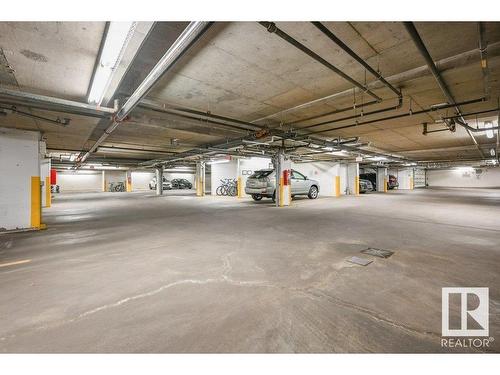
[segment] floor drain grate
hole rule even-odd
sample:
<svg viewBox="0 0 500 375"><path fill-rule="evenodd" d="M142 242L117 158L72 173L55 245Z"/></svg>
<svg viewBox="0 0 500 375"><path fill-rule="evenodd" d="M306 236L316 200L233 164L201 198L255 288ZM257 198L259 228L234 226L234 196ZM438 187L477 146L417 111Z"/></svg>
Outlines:
<svg viewBox="0 0 500 375"><path fill-rule="evenodd" d="M367 259L354 256L346 260L348 261L348 262L359 265L364 266L366 266L374 261Z"/></svg>
<svg viewBox="0 0 500 375"><path fill-rule="evenodd" d="M362 250L361 253L378 257L383 258L388 258L395 253L392 251L382 249L374 248L367 248L369 249Z"/></svg>

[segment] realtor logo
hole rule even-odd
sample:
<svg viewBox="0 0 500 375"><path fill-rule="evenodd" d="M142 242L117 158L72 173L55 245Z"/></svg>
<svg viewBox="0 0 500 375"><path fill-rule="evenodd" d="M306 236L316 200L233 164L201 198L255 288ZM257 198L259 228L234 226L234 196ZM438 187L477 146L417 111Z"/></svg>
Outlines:
<svg viewBox="0 0 500 375"><path fill-rule="evenodd" d="M475 288L466 288L454 287L452 288L442 288L442 336L489 336L489 289L485 287Z"/></svg>

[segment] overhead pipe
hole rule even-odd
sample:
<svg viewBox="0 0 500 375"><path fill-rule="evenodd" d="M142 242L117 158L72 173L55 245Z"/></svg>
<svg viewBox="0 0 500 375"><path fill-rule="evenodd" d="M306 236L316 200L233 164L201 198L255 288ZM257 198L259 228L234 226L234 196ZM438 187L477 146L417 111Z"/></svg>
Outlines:
<svg viewBox="0 0 500 375"><path fill-rule="evenodd" d="M392 120L406 117L428 113L433 112L444 109L449 108L455 107L457 105L463 106L465 105L483 102L487 99L484 98L475 99L453 104L448 104L440 106L435 106L424 110L414 111L376 119L362 122L355 122L355 123L338 127L326 129L319 131L314 132L311 134L317 134L324 133L332 131L339 130L371 124L379 122L384 121ZM484 131L484 129L475 129L471 127L472 131ZM494 130L495 128L489 128Z"/></svg>
<svg viewBox="0 0 500 375"><path fill-rule="evenodd" d="M325 26L320 22L315 21L311 23L315 26L324 34L355 60L360 64L368 71L373 75L388 88L395 93L399 97L401 97L401 92L388 82L380 73L376 71L363 59L358 55L351 49L341 40L335 35Z"/></svg>
<svg viewBox="0 0 500 375"><path fill-rule="evenodd" d="M332 124L348 120L362 117L377 114L383 113L400 109L403 104L403 96L398 97L398 101L397 105L364 113L363 112L349 116L332 120L325 121L318 123L299 128L298 130L309 129L329 124ZM314 132L310 133L314 135Z"/></svg>
<svg viewBox="0 0 500 375"><path fill-rule="evenodd" d="M255 123L269 118L280 117L288 113L306 108L328 101L338 98L342 98L352 94L352 88L331 94L306 102L297 105L259 118L250 122ZM457 55L442 59L436 62L441 69L443 71L469 65L472 60L477 57L478 51L476 47L475 49L464 52ZM429 74L429 68L425 65L410 70L387 77L386 79L391 82L396 83L413 80L424 77ZM500 42L496 42L488 45L488 56L498 56L500 49ZM367 84L368 88L375 89L384 88L380 81L374 81ZM347 108L351 109L352 107Z"/></svg>
<svg viewBox="0 0 500 375"><path fill-rule="evenodd" d="M12 104L11 101L14 101L17 105L35 108L39 109L70 113L84 116L103 117L110 117L116 112L115 108L104 107L48 96L36 94L28 92L9 89L5 87L0 86L0 102L8 104ZM6 102L2 99L9 100Z"/></svg>
<svg viewBox="0 0 500 375"><path fill-rule="evenodd" d="M490 92L489 82L490 74L487 58L487 49L488 45L484 38L485 30L485 26L484 22L478 22L479 47L481 68L483 76L484 88L485 96L489 98Z"/></svg>
<svg viewBox="0 0 500 375"><path fill-rule="evenodd" d="M190 23L171 46L124 104L117 112L111 124L109 125L101 136L85 154L77 160L77 166L81 165L88 157L120 124L149 92L155 84L186 52L208 29L212 24L211 22L199 21Z"/></svg>
<svg viewBox="0 0 500 375"><path fill-rule="evenodd" d="M298 123L301 123L315 119L333 115L345 112L350 110L361 109L365 107L380 103L379 101L375 100L358 105L354 104L351 106L345 107L331 111L301 119L290 122L287 122L286 125L294 125Z"/></svg>
<svg viewBox="0 0 500 375"><path fill-rule="evenodd" d="M0 109L8 113L9 112L17 114L23 116L43 121L57 125L65 127L65 126L70 125L69 124L71 120L67 118L62 119L62 120L58 117L57 119L53 119L38 115L37 115L19 110L14 106L12 106L9 108L0 107Z"/></svg>
<svg viewBox="0 0 500 375"><path fill-rule="evenodd" d="M204 112L196 110L171 106L146 99L142 99L139 103L138 106L142 108L158 112L178 115L187 118L206 121L212 123L226 126L246 131L250 130L254 131L263 129L262 127L254 124L210 113L211 112Z"/></svg>
<svg viewBox="0 0 500 375"><path fill-rule="evenodd" d="M460 117L455 122L465 128L471 139L476 146L479 153L483 158L484 155L477 141L471 132L474 132L473 128L468 125L462 115L460 108L456 103L454 98L446 84L442 78L431 56L421 38L413 22L404 22L405 27L416 46L422 56L444 95L450 104L455 104L454 108L456 112Z"/></svg>
<svg viewBox="0 0 500 375"><path fill-rule="evenodd" d="M358 82L335 66L327 61L317 54L277 27L275 23L271 22L259 22L259 24L266 28L269 33L274 33L312 58L337 74L364 92L371 96L376 100L380 102L382 99L374 93L366 86Z"/></svg>

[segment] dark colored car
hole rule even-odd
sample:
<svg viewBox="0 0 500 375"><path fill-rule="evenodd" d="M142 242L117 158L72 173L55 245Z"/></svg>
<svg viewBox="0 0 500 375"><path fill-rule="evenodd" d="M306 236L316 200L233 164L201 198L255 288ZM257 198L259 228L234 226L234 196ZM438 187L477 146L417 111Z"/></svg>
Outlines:
<svg viewBox="0 0 500 375"><path fill-rule="evenodd" d="M180 179L175 179L171 180L172 188L175 189L191 189L193 184L186 179L182 179L182 178Z"/></svg>
<svg viewBox="0 0 500 375"><path fill-rule="evenodd" d="M376 173L363 173L359 175L359 179L369 180L373 186L373 189L376 190L377 188L377 178ZM388 189L393 189L398 187L399 186L397 178L393 175L389 175L388 178Z"/></svg>
<svg viewBox="0 0 500 375"><path fill-rule="evenodd" d="M363 193L370 192L375 190L373 185L371 181L366 179L361 179L360 177L359 184L359 193Z"/></svg>

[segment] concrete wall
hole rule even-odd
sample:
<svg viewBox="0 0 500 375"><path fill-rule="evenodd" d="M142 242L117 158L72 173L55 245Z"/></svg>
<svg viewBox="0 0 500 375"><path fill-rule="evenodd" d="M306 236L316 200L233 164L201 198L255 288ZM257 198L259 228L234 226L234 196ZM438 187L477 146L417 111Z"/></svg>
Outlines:
<svg viewBox="0 0 500 375"><path fill-rule="evenodd" d="M91 171L83 170L73 171L69 170L67 171L58 171L57 180L57 184L59 185L61 193L70 192L98 192L102 191L102 171Z"/></svg>
<svg viewBox="0 0 500 375"><path fill-rule="evenodd" d="M310 163L292 163L292 169L296 170L311 179L317 180L320 185L320 196L336 196L336 176L340 176L340 181L341 185L340 190L341 195L345 194L346 182L346 174L347 170L346 166L339 163L325 162L314 162Z"/></svg>
<svg viewBox="0 0 500 375"><path fill-rule="evenodd" d="M47 189L50 193L50 174L51 160L49 159L41 159L40 164L40 174L41 182L43 182L41 197L42 197L42 207L47 207ZM49 177L49 184L47 184L47 177Z"/></svg>
<svg viewBox="0 0 500 375"><path fill-rule="evenodd" d="M427 170L427 183L429 187L466 187L489 188L500 188L500 168L481 168L475 169L471 168L463 169L454 168L456 169L438 170ZM481 171L481 173L476 173L477 169Z"/></svg>
<svg viewBox="0 0 500 375"><path fill-rule="evenodd" d="M132 185L132 191L139 191L150 190L149 187L149 183L155 176L155 172L138 171L134 171L131 173Z"/></svg>
<svg viewBox="0 0 500 375"><path fill-rule="evenodd" d="M413 168L390 168L388 171L389 175L393 175L397 178L399 185L398 189L401 190L406 190L411 188L411 181L413 178Z"/></svg>
<svg viewBox="0 0 500 375"><path fill-rule="evenodd" d="M216 194L216 190L221 184L220 180L227 178L236 179L238 174L238 164L237 160L232 160L226 163L215 164L211 164L211 188L212 186L211 192L212 196Z"/></svg>
<svg viewBox="0 0 500 375"><path fill-rule="evenodd" d="M31 227L31 176L40 176L39 145L40 134L38 132L26 131L8 128L0 128L0 230L8 230L26 228Z"/></svg>
<svg viewBox="0 0 500 375"><path fill-rule="evenodd" d="M122 170L105 170L105 174L106 186L108 188L110 183L115 182L113 183L119 182L123 182L125 185L126 179L126 171Z"/></svg>

